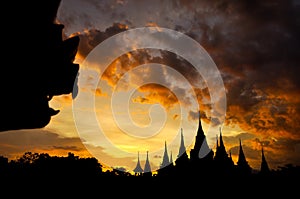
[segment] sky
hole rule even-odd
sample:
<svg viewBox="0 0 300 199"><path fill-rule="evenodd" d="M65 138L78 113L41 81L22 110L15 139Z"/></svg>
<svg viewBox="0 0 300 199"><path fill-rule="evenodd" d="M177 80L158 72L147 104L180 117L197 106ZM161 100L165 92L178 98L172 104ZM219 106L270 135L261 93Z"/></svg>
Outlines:
<svg viewBox="0 0 300 199"><path fill-rule="evenodd" d="M168 145L168 151L174 160L178 153L182 127L187 151L193 147L195 134L198 126L199 106L203 128L209 145L214 151L216 137L221 129L226 150L231 152L234 162L237 163L239 140L241 138L245 155L251 167L260 169L262 145L269 165L273 169L289 163L300 165L300 83L299 79L300 33L300 2L279 0L271 1L245 1L223 0L219 1L199 0L150 1L142 0L62 0L57 15L57 22L64 25L64 38L80 35L80 43L75 62L80 64L79 83L79 95L73 100L71 95L55 96L50 102L51 108L60 109L60 113L52 118L49 124L43 129L30 129L0 133L0 154L13 159L18 157L26 151L39 152L46 152L53 155L66 155L70 151L82 157L94 156L106 166L123 167L129 170L134 169L139 151L142 166L148 150L152 170L158 168L162 160L165 140ZM146 27L161 33L169 33L160 37L157 43L145 34L134 32L130 35L128 31ZM162 48L166 39L174 37L175 31L186 35L176 40L172 40L181 55ZM139 45L160 46L155 49L138 49ZM122 51L122 45L128 45L132 51ZM195 42L188 45L189 37ZM111 61L104 64L105 56ZM187 47L185 52L180 50L182 46ZM110 44L105 46L104 40ZM195 51L193 45L198 47Z"/></svg>

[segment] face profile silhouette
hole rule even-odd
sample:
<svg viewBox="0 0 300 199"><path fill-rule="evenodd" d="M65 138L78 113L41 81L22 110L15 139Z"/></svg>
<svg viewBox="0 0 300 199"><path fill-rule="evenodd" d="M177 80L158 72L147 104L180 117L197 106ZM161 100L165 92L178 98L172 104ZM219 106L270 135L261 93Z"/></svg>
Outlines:
<svg viewBox="0 0 300 199"><path fill-rule="evenodd" d="M2 37L9 42L5 42L4 47L5 51L3 55L7 60L6 64L2 66L2 76L0 84L1 88L1 106L2 120L0 126L0 131L23 129L41 128L46 126L50 122L51 117L59 113L59 110L55 110L49 106L49 101L55 96L66 94L71 94L74 99L77 93L72 93L73 87L76 88L76 79L79 68L79 64L74 63L79 43L79 37L76 36L63 40L63 33L64 25L56 22L56 16L61 0L47 0L45 1L23 1L16 3L7 2L6 9L14 11L16 16L12 18L9 17L4 23L7 30Z"/></svg>

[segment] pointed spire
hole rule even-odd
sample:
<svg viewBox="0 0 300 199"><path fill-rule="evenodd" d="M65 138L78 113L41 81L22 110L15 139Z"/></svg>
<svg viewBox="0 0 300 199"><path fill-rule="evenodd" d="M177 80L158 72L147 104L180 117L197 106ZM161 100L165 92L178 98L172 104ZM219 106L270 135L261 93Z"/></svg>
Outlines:
<svg viewBox="0 0 300 199"><path fill-rule="evenodd" d="M204 156L206 160L212 160L213 158L213 152L209 147L206 140L206 136L205 135L202 127L200 111L199 112L199 120L198 118L199 123L197 132L195 140L195 144L193 148L190 152L190 157L191 161L199 161L199 160L204 158Z"/></svg>
<svg viewBox="0 0 300 199"><path fill-rule="evenodd" d="M264 173L265 174L270 172L270 170L267 162L265 158L264 153L263 146L261 152L262 153L262 157L261 164L260 173Z"/></svg>
<svg viewBox="0 0 300 199"><path fill-rule="evenodd" d="M144 168L144 173L149 172L151 172L151 168L148 155L148 150L147 153L146 160Z"/></svg>
<svg viewBox="0 0 300 199"><path fill-rule="evenodd" d="M222 138L222 134L221 127L220 128L220 147L224 147L224 143Z"/></svg>
<svg viewBox="0 0 300 199"><path fill-rule="evenodd" d="M180 146L179 150L178 157L185 153L186 151L186 149L184 143L183 129L181 127L181 139Z"/></svg>
<svg viewBox="0 0 300 199"><path fill-rule="evenodd" d="M225 146L223 140L221 128L220 126L219 139L219 141L217 136L217 141L216 145L217 143L215 158L214 156L215 160L222 161L226 161L228 158L228 154L227 154Z"/></svg>
<svg viewBox="0 0 300 199"><path fill-rule="evenodd" d="M241 171L245 174L250 174L252 169L251 168L246 160L245 155L243 151L241 140L240 138L239 141L239 154L238 158L237 165L240 170Z"/></svg>
<svg viewBox="0 0 300 199"><path fill-rule="evenodd" d="M139 174L143 172L143 170L140 164L139 153L138 151L138 159L137 164L134 170L132 170L136 173L134 174Z"/></svg>
<svg viewBox="0 0 300 199"><path fill-rule="evenodd" d="M243 150L241 142L241 139L239 139L239 153L238 162L246 162L246 160Z"/></svg>
<svg viewBox="0 0 300 199"><path fill-rule="evenodd" d="M197 136L200 137L204 137L204 135L201 119L201 115L199 110L198 115L198 127Z"/></svg>
<svg viewBox="0 0 300 199"><path fill-rule="evenodd" d="M239 139L239 152L238 163L239 165L239 162L242 163L246 162L246 160L243 150L241 142L241 139Z"/></svg>
<svg viewBox="0 0 300 199"><path fill-rule="evenodd" d="M165 148L163 156L163 162L161 164L160 168L162 168L168 166L170 164L167 150L167 145L165 140Z"/></svg>
<svg viewBox="0 0 300 199"><path fill-rule="evenodd" d="M175 164L177 167L177 168L181 167L181 168L187 165L189 161L189 158L186 152L186 149L184 143L183 129L181 127L181 137L179 151L177 157L176 161L175 159Z"/></svg>

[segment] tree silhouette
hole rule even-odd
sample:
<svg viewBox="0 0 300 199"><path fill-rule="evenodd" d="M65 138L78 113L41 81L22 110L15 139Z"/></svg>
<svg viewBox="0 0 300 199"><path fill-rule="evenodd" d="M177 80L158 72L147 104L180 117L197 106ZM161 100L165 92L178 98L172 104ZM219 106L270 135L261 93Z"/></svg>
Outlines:
<svg viewBox="0 0 300 199"><path fill-rule="evenodd" d="M266 194L270 195L274 192L274 188L287 196L295 193L297 182L300 176L300 167L289 164L279 167L275 170L270 170L270 175L261 175L258 173L253 173L247 177L243 175L227 175L225 178L224 175L204 175L203 173L206 172L213 174L214 167L209 170L203 172L186 170L184 175L177 173L176 169L171 172L166 171L161 175L140 175L138 176L130 174L125 168L117 167L103 172L102 166L97 159L90 157L86 158L82 158L70 152L65 156L52 156L46 153L38 153L26 152L17 159L8 161L6 157L0 155L0 178L6 185L1 187L12 186L17 189L23 187L27 190L33 188L43 190L45 186L50 186L54 184L59 187L64 187L68 185L73 189L77 186L87 190L102 190L103 193L109 190L113 190L124 193L129 193L129 190L144 191L151 187L162 188L167 185L174 187L178 191L184 191L194 187L203 193L214 187L219 190L214 194L222 196L231 193L232 189L247 193L250 190L255 193ZM69 194L79 194L74 190L71 192L65 192ZM172 168L177 167L174 164ZM189 170L194 167L188 167ZM168 169L168 166L163 169ZM41 194L46 194L46 191Z"/></svg>

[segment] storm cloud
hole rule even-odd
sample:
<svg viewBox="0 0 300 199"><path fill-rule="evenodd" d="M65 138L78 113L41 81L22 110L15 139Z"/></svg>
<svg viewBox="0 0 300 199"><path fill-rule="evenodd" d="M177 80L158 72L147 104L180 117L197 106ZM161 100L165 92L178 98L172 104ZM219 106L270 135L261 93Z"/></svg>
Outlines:
<svg viewBox="0 0 300 199"><path fill-rule="evenodd" d="M88 41L89 45L83 45L92 49L94 40L98 42L106 37L95 35L105 35L110 26L115 28L111 35L126 29L151 25L173 29L189 35L203 46L213 59L221 73L226 89L227 110L225 124L232 127L237 126L246 132L252 134L262 142L268 142L272 145L274 150L284 150L275 147L280 142L270 142L273 140L285 140L286 145L289 141L297 144L300 139L300 81L299 77L300 71L300 37L300 2L295 0L285 1L281 0L269 1L240 1L224 0L215 2L206 0L200 1L187 1L183 0L173 1L136 1L88 1L76 0L71 5L65 0L58 15L58 20L67 25L66 36L72 32L78 32L84 42ZM152 57L152 61L164 60L165 64L171 65L190 79L200 79L192 72L188 72L186 63L173 55L164 56L162 51L162 56ZM300 156L294 153L286 155L296 159ZM86 5L85 10L78 10L78 5ZM209 110L211 105L206 104L202 109ZM84 50L82 45L81 51L83 55L90 51ZM190 119L195 118L195 113L190 112ZM274 151L270 148L266 148L266 153ZM207 96L204 91L200 91L203 96ZM296 144L294 149L300 151ZM175 61L167 61L171 59Z"/></svg>

